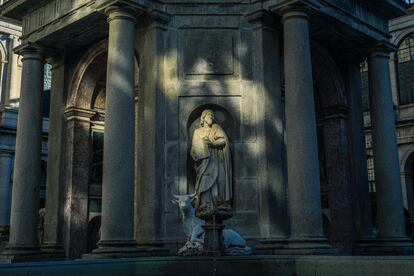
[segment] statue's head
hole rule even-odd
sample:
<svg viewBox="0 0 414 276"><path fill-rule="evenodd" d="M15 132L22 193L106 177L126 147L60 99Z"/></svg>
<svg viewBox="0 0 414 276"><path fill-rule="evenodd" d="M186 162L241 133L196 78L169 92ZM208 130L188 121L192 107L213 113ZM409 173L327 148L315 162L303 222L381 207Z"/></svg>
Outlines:
<svg viewBox="0 0 414 276"><path fill-rule="evenodd" d="M172 198L172 203L178 206L181 212L184 214L188 213L189 210L194 208L192 205L193 201L197 199L197 196L195 192L194 194L178 195L172 194L173 200Z"/></svg>
<svg viewBox="0 0 414 276"><path fill-rule="evenodd" d="M208 109L207 109L203 111L200 118L200 126L203 127L205 123L209 125L210 127L215 121L214 116L214 112L212 110Z"/></svg>

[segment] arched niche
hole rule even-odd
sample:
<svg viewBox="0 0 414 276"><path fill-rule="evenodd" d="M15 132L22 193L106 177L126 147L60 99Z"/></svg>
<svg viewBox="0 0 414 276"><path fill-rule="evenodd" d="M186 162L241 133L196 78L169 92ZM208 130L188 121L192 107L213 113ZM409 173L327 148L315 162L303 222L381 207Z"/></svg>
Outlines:
<svg viewBox="0 0 414 276"><path fill-rule="evenodd" d="M234 137L236 137L238 133L238 125L231 114L226 108L222 106L217 104L208 103L197 106L190 114L188 118L187 125L187 135L188 139L187 144L187 193L193 193L195 189L195 184L196 176L194 166L194 162L190 154L194 130L200 127L200 118L203 111L208 109L214 111L215 119L216 123L220 125L227 135L230 143L230 149L232 153L234 152L233 145ZM234 179L233 184L234 186Z"/></svg>

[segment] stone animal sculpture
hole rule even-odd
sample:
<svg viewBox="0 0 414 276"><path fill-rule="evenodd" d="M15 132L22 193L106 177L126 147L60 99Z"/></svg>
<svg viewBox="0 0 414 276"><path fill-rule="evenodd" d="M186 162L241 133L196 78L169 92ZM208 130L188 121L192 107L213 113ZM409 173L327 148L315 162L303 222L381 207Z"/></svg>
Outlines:
<svg viewBox="0 0 414 276"><path fill-rule="evenodd" d="M201 225L204 225L204 221L195 216L195 207L193 207L193 203L196 198L196 194L192 194L188 195L173 195L172 203L178 206L179 208L183 223L183 230L187 238L186 244L178 250L178 255L185 256L189 256L202 255L203 251L204 235L204 230ZM223 236L225 251L226 255L247 255L252 253L251 249L243 238L235 231L231 229L223 229Z"/></svg>

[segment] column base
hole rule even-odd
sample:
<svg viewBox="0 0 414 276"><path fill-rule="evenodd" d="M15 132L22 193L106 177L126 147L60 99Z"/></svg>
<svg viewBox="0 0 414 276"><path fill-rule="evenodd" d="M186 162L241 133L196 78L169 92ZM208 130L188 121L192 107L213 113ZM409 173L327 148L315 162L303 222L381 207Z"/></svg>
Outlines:
<svg viewBox="0 0 414 276"><path fill-rule="evenodd" d="M106 259L129 258L145 257L158 256L166 256L170 252L166 249L149 246L138 246L135 240L130 241L100 241L98 244L98 248L94 250L90 253L82 255L82 259Z"/></svg>
<svg viewBox="0 0 414 276"><path fill-rule="evenodd" d="M9 263L20 262L27 262L53 260L55 260L53 254L41 251L39 247L35 247L13 246L7 246L5 250L0 254L0 259L5 262L11 262Z"/></svg>
<svg viewBox="0 0 414 276"><path fill-rule="evenodd" d="M414 255L414 243L408 238L378 238L374 239L363 239L356 242L354 250L354 255Z"/></svg>

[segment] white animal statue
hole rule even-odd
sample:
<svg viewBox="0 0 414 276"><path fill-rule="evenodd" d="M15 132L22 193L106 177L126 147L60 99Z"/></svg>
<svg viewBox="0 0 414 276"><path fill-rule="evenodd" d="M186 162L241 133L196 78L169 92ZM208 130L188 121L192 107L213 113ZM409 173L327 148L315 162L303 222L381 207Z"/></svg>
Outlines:
<svg viewBox="0 0 414 276"><path fill-rule="evenodd" d="M188 195L173 195L172 203L178 206L182 217L183 225L183 230L187 238L187 242L182 248L178 250L178 255L187 256L202 255L203 251L204 237L204 230L201 225L204 225L204 221L195 216L195 209L193 206L193 202L196 198L196 194L192 194ZM247 255L252 253L251 249L243 238L235 231L231 229L223 229L223 236L225 251L226 255Z"/></svg>
<svg viewBox="0 0 414 276"><path fill-rule="evenodd" d="M178 206L182 217L183 229L188 241L195 242L203 242L203 238L204 230L201 225L204 225L204 221L200 219L195 216L195 209L193 206L193 202L196 198L196 194L192 194L190 195L173 195L172 203Z"/></svg>

